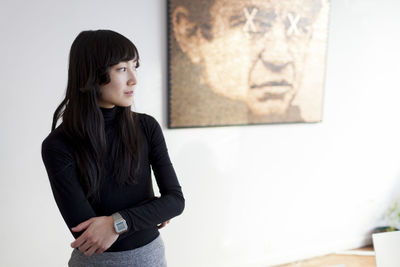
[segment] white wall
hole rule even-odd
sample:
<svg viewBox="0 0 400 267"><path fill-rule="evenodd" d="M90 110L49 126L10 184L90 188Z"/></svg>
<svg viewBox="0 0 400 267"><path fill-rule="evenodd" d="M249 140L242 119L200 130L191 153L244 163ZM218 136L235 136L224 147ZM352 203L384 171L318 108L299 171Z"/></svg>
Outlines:
<svg viewBox="0 0 400 267"><path fill-rule="evenodd" d="M398 77L400 57L399 49L400 2L393 0L332 0L331 11L323 122L316 124L288 124L171 130L166 129L166 1L149 0L101 1L0 0L0 34L1 127L0 196L1 209L0 232L0 266L65 266L71 251L69 245L73 240L56 207L40 155L40 143L49 133L53 112L62 99L66 85L68 52L73 39L81 30L107 28L121 32L136 43L141 54L140 83L135 100L136 111L150 113L162 123L168 146L186 198L186 210L162 230L169 266L180 267L266 266L341 249L356 247L368 242L370 231L378 224L391 198L399 196L400 160L399 88Z"/></svg>

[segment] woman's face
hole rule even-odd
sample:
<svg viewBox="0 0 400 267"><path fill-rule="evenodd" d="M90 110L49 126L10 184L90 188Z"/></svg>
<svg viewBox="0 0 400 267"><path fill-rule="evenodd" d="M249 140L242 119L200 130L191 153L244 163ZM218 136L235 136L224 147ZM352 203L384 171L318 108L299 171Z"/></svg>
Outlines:
<svg viewBox="0 0 400 267"><path fill-rule="evenodd" d="M137 81L136 76L137 75L136 71L137 61L135 60L131 60L127 61L122 61L117 64L112 66L109 73L110 77L110 82L106 84L100 86L101 95L98 99L98 106L105 108L113 108L116 104L116 106L127 107L132 105L133 99L133 95Z"/></svg>

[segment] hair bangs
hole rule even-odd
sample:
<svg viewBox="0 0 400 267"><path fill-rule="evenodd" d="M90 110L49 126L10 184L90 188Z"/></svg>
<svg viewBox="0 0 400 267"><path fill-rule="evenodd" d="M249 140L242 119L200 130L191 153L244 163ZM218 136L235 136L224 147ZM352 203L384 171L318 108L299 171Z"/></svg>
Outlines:
<svg viewBox="0 0 400 267"><path fill-rule="evenodd" d="M117 64L122 61L136 60L138 63L139 57L137 49L131 41L125 37L115 32L111 32L107 44L106 50L104 50L108 52L108 59L106 63L107 67Z"/></svg>
<svg viewBox="0 0 400 267"><path fill-rule="evenodd" d="M95 59L97 78L96 80L98 84L106 84L110 82L109 71L110 67L119 63L122 61L137 60L136 67L139 67L139 56L138 51L136 47L129 39L118 33L114 31L108 30L98 30L94 32L96 36L94 43L96 45L95 49L92 54Z"/></svg>

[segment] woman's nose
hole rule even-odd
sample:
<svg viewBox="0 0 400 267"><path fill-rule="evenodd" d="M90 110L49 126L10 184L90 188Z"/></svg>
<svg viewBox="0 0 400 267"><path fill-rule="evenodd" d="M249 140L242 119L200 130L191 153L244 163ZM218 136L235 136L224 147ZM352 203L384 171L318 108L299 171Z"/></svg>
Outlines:
<svg viewBox="0 0 400 267"><path fill-rule="evenodd" d="M135 85L137 82L136 76L136 72L135 71L131 71L130 76L128 80L128 85Z"/></svg>

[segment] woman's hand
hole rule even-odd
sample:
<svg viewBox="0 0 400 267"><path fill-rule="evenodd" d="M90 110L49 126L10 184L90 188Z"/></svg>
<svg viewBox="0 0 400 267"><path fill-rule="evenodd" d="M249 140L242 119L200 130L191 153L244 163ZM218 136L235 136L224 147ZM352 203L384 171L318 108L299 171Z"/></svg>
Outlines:
<svg viewBox="0 0 400 267"><path fill-rule="evenodd" d="M119 235L115 231L113 226L114 222L112 216L103 216L99 217L93 217L87 220L72 228L72 231L77 232L84 231L82 230L86 229L75 241L71 243L71 248L77 248L87 256L90 256L95 253L100 254L110 247L117 239Z"/></svg>
<svg viewBox="0 0 400 267"><path fill-rule="evenodd" d="M166 226L170 221L169 219L168 221L164 222L156 227L158 227L158 229L160 229Z"/></svg>

